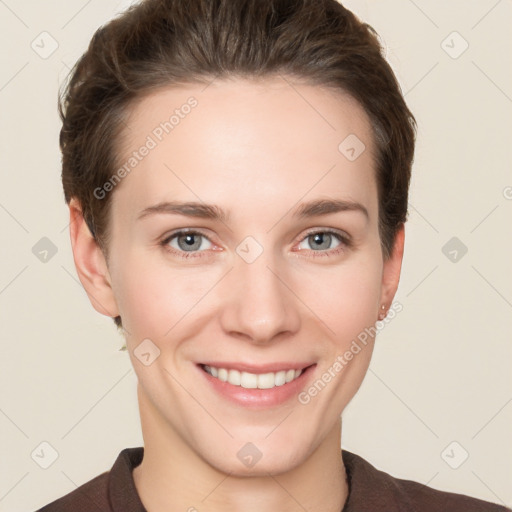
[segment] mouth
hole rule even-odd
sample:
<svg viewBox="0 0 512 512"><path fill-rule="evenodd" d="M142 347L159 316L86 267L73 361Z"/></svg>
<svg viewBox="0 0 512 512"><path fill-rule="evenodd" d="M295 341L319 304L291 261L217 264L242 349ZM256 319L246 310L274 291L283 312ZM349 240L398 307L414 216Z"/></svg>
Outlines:
<svg viewBox="0 0 512 512"><path fill-rule="evenodd" d="M246 389L271 389L277 387L283 386L298 379L305 371L313 365L308 365L298 368L281 366L282 369L277 371L255 372L244 371L239 369L203 364L199 364L202 370L215 379L239 387Z"/></svg>
<svg viewBox="0 0 512 512"><path fill-rule="evenodd" d="M196 364L199 373L204 376L204 381L207 387L217 396L236 406L260 411L279 407L296 399L301 391L308 385L315 375L314 369L316 364L292 362L275 363L270 365L258 366L235 363L219 362Z"/></svg>

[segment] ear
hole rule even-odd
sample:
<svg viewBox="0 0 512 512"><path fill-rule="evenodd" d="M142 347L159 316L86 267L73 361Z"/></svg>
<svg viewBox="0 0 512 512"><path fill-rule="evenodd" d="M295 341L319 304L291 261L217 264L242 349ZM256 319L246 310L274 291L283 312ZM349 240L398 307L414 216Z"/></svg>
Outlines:
<svg viewBox="0 0 512 512"><path fill-rule="evenodd" d="M391 254L388 259L384 261L381 288L381 296L380 305L384 305L384 309L379 309L379 315L385 316L385 314L390 307L398 287L404 250L405 234L405 227L403 223L396 234Z"/></svg>
<svg viewBox="0 0 512 512"><path fill-rule="evenodd" d="M69 203L70 219L70 235L74 261L78 276L93 306L99 313L114 318L120 314L116 303L111 285L111 279L103 252L91 233L84 219L81 208L77 200L73 198Z"/></svg>

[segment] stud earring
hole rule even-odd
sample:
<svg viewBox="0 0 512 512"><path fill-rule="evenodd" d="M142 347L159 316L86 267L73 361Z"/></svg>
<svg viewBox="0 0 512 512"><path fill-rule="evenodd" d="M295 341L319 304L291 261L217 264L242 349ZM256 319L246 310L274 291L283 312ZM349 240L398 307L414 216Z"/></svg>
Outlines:
<svg viewBox="0 0 512 512"><path fill-rule="evenodd" d="M382 319L386 316L384 311L386 308L385 304L381 305L381 310L383 310L379 315L379 320L384 320Z"/></svg>

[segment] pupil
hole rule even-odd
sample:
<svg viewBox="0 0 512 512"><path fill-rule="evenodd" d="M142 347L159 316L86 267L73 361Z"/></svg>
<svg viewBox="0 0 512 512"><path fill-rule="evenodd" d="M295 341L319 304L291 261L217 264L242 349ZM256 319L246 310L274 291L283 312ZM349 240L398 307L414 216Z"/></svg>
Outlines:
<svg viewBox="0 0 512 512"><path fill-rule="evenodd" d="M317 248L321 248L328 249L330 245L331 237L331 235L327 233L317 233L313 235L312 235L316 245L317 243Z"/></svg>
<svg viewBox="0 0 512 512"><path fill-rule="evenodd" d="M178 244L182 250L188 250L189 248L194 249L198 249L202 243L197 239L198 235L192 234L187 234L180 236L178 239Z"/></svg>

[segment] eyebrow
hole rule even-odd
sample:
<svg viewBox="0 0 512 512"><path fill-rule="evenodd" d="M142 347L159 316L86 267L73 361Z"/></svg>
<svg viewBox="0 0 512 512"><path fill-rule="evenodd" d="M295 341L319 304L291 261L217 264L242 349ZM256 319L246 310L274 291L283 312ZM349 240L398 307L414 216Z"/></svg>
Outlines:
<svg viewBox="0 0 512 512"><path fill-rule="evenodd" d="M138 220L154 214L174 214L205 219L217 220L223 222L227 222L230 216L229 212L225 211L217 205L198 202L165 201L146 208L140 212L137 218ZM319 199L303 203L295 210L292 216L295 218L304 219L334 213L350 211L361 212L369 219L368 209L358 202L346 200L334 199Z"/></svg>
<svg viewBox="0 0 512 512"><path fill-rule="evenodd" d="M369 214L367 208L360 203L354 201L333 199L319 199L304 203L294 212L293 217L306 218L340 212L351 211L360 212L364 214L366 218L369 218Z"/></svg>
<svg viewBox="0 0 512 512"><path fill-rule="evenodd" d="M189 202L170 201L166 202L162 202L153 206L148 207L141 211L137 218L138 220L154 214L175 214L206 219L218 220L225 222L228 220L229 216L226 212L216 205L197 202Z"/></svg>

